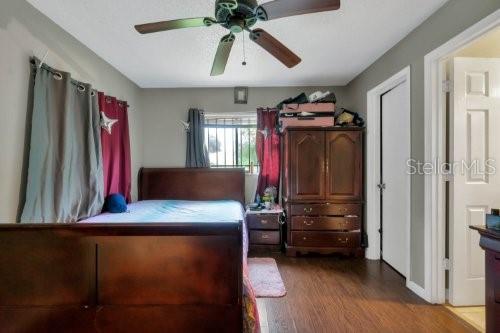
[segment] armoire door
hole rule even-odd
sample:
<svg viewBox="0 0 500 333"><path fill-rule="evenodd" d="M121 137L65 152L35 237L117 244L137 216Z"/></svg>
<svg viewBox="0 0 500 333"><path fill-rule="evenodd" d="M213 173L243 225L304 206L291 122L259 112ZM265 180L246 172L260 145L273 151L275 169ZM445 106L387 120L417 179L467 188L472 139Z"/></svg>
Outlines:
<svg viewBox="0 0 500 333"><path fill-rule="evenodd" d="M327 163L326 180L326 196L327 200L347 201L358 201L362 200L362 138L362 131L336 131L334 132L327 132L326 137L326 157Z"/></svg>
<svg viewBox="0 0 500 333"><path fill-rule="evenodd" d="M325 197L325 133L321 131L290 131L290 146L290 190L291 200L323 200Z"/></svg>

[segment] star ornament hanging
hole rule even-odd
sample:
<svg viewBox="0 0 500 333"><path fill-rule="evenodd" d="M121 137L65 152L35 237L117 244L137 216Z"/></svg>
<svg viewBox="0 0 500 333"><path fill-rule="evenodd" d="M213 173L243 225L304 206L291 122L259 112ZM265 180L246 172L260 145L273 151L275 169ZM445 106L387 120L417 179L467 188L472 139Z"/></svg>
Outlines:
<svg viewBox="0 0 500 333"><path fill-rule="evenodd" d="M181 124L184 128L186 132L190 132L190 124L189 122L181 121L180 122Z"/></svg>
<svg viewBox="0 0 500 333"><path fill-rule="evenodd" d="M264 130L259 130L259 131L264 137L264 139L267 139L270 134L271 134L269 128L266 127Z"/></svg>
<svg viewBox="0 0 500 333"><path fill-rule="evenodd" d="M101 119L100 126L105 130L111 135L112 133L112 127L119 121L116 119L112 119L107 117L104 112L101 112Z"/></svg>

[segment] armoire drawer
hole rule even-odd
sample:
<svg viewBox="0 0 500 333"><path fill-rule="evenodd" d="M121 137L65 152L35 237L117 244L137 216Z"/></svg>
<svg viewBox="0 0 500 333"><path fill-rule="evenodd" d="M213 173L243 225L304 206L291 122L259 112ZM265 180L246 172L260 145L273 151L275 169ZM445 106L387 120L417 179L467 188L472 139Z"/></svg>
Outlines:
<svg viewBox="0 0 500 333"><path fill-rule="evenodd" d="M291 230L303 231L319 231L323 230L338 231L349 231L360 230L361 226L361 217L318 217L296 216L292 216Z"/></svg>
<svg viewBox="0 0 500 333"><path fill-rule="evenodd" d="M279 245L280 243L280 232L278 231L260 231L252 230L249 232L249 236L250 244L265 245Z"/></svg>
<svg viewBox="0 0 500 333"><path fill-rule="evenodd" d="M319 216L323 215L336 216L344 216L348 215L361 216L361 204L291 204L291 215L298 216Z"/></svg>
<svg viewBox="0 0 500 333"><path fill-rule="evenodd" d="M343 247L348 248L355 248L361 245L361 232L336 232L314 231L292 231L291 234L292 241L290 245L302 247L335 247L339 248Z"/></svg>
<svg viewBox="0 0 500 333"><path fill-rule="evenodd" d="M247 217L247 223L249 229L272 230L279 230L280 224L279 220L280 216L279 214L248 214Z"/></svg>

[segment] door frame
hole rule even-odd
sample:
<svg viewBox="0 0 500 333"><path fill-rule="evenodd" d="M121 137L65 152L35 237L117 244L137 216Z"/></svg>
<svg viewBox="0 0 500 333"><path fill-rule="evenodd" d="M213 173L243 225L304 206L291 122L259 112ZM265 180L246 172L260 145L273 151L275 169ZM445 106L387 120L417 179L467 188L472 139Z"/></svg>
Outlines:
<svg viewBox="0 0 500 333"><path fill-rule="evenodd" d="M408 102L403 112L408 112L411 119L411 68L408 66L367 93L367 154L366 183L367 204L366 207L366 217L368 241L368 247L366 250L366 258L372 260L381 260L381 255L380 248L381 240L379 230L381 222L380 217L380 191L377 186L380 179L381 149L381 124L380 120L381 112L381 97L387 92L403 83L407 82L406 91L408 98ZM411 275L410 254L411 245L410 247L411 210L409 209L405 219L408 241L406 251L407 268L406 266L407 287L413 290L413 284L410 280ZM409 207L411 208L411 177L408 173L407 177L408 191L406 199ZM407 124L410 138L410 145L407 150L411 153L411 122Z"/></svg>
<svg viewBox="0 0 500 333"><path fill-rule="evenodd" d="M435 163L445 161L446 128L445 115L446 102L442 84L445 79L445 65L450 56L490 31L500 26L500 11L499 9L425 56L425 161ZM446 300L445 271L445 240L446 186L445 177L437 172L425 176L425 213L424 230L425 240L424 244L425 250L425 299L432 303L444 304Z"/></svg>

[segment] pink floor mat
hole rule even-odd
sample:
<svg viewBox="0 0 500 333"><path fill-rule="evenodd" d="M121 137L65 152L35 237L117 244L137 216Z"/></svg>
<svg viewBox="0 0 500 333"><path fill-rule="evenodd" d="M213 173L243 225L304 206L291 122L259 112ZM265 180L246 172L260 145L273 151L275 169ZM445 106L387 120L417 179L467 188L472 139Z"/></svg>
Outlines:
<svg viewBox="0 0 500 333"><path fill-rule="evenodd" d="M286 295L286 290L275 260L271 258L249 258L248 263L250 280L255 293L256 297L260 298L271 297L271 298L282 297Z"/></svg>

